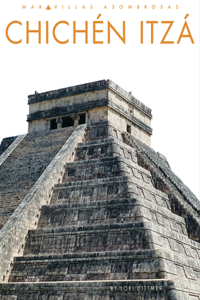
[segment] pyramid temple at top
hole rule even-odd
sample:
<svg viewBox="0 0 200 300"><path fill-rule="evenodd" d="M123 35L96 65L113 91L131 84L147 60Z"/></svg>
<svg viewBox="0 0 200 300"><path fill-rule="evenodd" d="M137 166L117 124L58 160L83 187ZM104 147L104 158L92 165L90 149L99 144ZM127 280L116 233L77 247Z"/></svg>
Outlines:
<svg viewBox="0 0 200 300"><path fill-rule="evenodd" d="M155 300L200 300L200 202L195 196L172 171L166 157L150 148L151 133L151 109L109 79L94 82L28 96L29 112L27 120L29 125L28 134L3 139L0 146L0 300Z"/></svg>

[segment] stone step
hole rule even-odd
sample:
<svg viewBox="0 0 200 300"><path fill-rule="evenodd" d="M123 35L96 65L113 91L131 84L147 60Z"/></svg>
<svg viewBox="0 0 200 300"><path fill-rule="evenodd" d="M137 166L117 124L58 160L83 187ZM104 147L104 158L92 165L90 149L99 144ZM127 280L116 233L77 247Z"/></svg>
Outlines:
<svg viewBox="0 0 200 300"><path fill-rule="evenodd" d="M97 122L93 121L89 124L88 123L87 130L86 139L87 141L91 141L99 139L104 139L112 137L115 138L119 139L120 141L124 141L123 140L120 128L118 127L116 123L115 124L107 120L102 121L102 120Z"/></svg>
<svg viewBox="0 0 200 300"><path fill-rule="evenodd" d="M45 229L33 231L29 231L28 239L25 246L24 255L62 254L67 253L78 253L104 251L125 251L136 250L157 249L165 251L165 250L172 254L174 257L178 255L185 258L187 262L190 260L190 264L194 269L193 260L199 260L200 250L199 243L189 240L187 236L182 233L163 226L159 226L152 222L143 222L118 224L71 227L50 229ZM200 272L200 266L196 266L197 272ZM167 260L171 260L171 256L169 256Z"/></svg>
<svg viewBox="0 0 200 300"><path fill-rule="evenodd" d="M126 158L119 156L114 157L109 157L93 159L90 160L76 161L66 164L66 171L63 177L63 182L69 182L73 181L86 180L98 178L112 177L123 176L133 176L153 186L153 183L150 172L140 167L135 163L131 161Z"/></svg>
<svg viewBox="0 0 200 300"><path fill-rule="evenodd" d="M61 183L56 185L53 190L53 196L52 194L51 204L81 202L104 200L109 200L113 199L117 197L122 198L128 198L130 194L127 183L127 176L118 176L120 177L105 178L89 180L71 182L67 183Z"/></svg>
<svg viewBox="0 0 200 300"><path fill-rule="evenodd" d="M128 159L133 162L137 162L136 154L135 150L122 142L118 140L113 138L108 138L110 139L101 139L89 142L79 143L76 152L76 156L75 160L77 161L82 160L87 160L91 159L108 157L117 156L121 156Z"/></svg>
<svg viewBox="0 0 200 300"><path fill-rule="evenodd" d="M75 253L106 251L121 251L138 250L153 249L154 245L152 245L152 236L149 223L141 222L140 223L120 224L102 225L79 227L72 227L41 230L29 231L27 240L25 246L24 255L35 255L52 254Z"/></svg>
<svg viewBox="0 0 200 300"><path fill-rule="evenodd" d="M115 280L138 279L177 278L181 273L183 280L189 279L200 283L200 280L197 275L197 268L199 271L199 265L195 267L195 263L190 261L185 261L177 255L171 255L165 251L157 250L128 251L103 252L76 254L55 255L41 256L25 256L16 258L9 278L9 282L64 281L102 280Z"/></svg>
<svg viewBox="0 0 200 300"><path fill-rule="evenodd" d="M160 263L160 259L161 253L154 250L145 250L141 251L111 252L103 252L78 254L58 255L47 256L21 257L15 258L13 267L9 278L9 282L28 282L61 281L72 281L95 280L114 280L141 279L155 279L163 277L163 267ZM168 271L173 274L175 273L173 264L172 262Z"/></svg>
<svg viewBox="0 0 200 300"><path fill-rule="evenodd" d="M86 140L90 141L98 139L103 139L111 137L115 137L119 138L122 142L122 138L121 134L117 135L116 136L116 131L111 122L105 121L101 121L99 122L94 122L89 125L87 129Z"/></svg>
<svg viewBox="0 0 200 300"><path fill-rule="evenodd" d="M115 177L119 176L123 176L127 175L126 167L124 165L122 159L119 158L121 157L106 157L108 158L98 159L94 159L82 161L77 161L70 163L66 164L66 171L63 177L62 183L63 182L70 182L74 181L87 180L99 178Z"/></svg>
<svg viewBox="0 0 200 300"><path fill-rule="evenodd" d="M0 148L0 157L6 150L13 142L17 137L18 136L16 136L12 137L5 138L1 141Z"/></svg>
<svg viewBox="0 0 200 300"><path fill-rule="evenodd" d="M34 132L27 134L24 138L4 162L0 167L0 230L9 218L41 175L64 144L72 133L74 129L65 128L56 131L52 130L39 132Z"/></svg>
<svg viewBox="0 0 200 300"><path fill-rule="evenodd" d="M187 232L184 220L179 216L173 214L167 209L149 201L141 197L137 196L137 198L125 199L116 199L108 201L86 202L78 203L60 204L43 206L42 209L38 225L38 229L52 228L76 226L87 226L100 224L105 225L119 223L127 223L146 220L154 223L158 226L163 226L168 229L174 231L187 235Z"/></svg>
<svg viewBox="0 0 200 300"><path fill-rule="evenodd" d="M119 280L93 281L95 280L76 282L77 281L60 282L26 283L18 283L0 284L1 295L1 300L64 300L68 299L73 300L98 300L102 299L107 300L137 300L142 299L149 300L153 300L157 299L162 300L178 300L176 299L186 300L190 299L187 290L187 285L185 293L179 292L173 281L164 279L151 280ZM194 291L196 291L195 287Z"/></svg>
<svg viewBox="0 0 200 300"><path fill-rule="evenodd" d="M107 201L89 202L61 204L43 206L42 209L41 214L38 225L38 229L53 228L75 226L83 226L99 224L104 224L125 223L137 220L140 221L141 214L139 211L139 205L137 199L118 199L116 200Z"/></svg>
<svg viewBox="0 0 200 300"><path fill-rule="evenodd" d="M138 196L142 197L151 202L156 203L171 210L168 197L165 193L155 189L152 185L134 176L117 176L119 177L104 178L70 182L57 184L54 188L52 197L51 204L67 203L80 202L96 201L107 200L111 200L117 198L129 198Z"/></svg>

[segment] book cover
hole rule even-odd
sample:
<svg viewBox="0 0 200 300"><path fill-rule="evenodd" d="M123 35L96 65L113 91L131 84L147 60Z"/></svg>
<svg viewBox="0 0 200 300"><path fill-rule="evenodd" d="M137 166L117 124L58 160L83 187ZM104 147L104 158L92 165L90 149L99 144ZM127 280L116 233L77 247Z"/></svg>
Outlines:
<svg viewBox="0 0 200 300"><path fill-rule="evenodd" d="M198 283L200 270L199 225L199 200L181 183L180 178L198 198L199 196L199 2L184 0L108 0L99 2L92 0L3 0L0 13L1 67L0 139L21 135L11 145L12 153L3 153L0 145L0 258L0 298L7 300L28 299L48 300L83 299L93 300L106 299L199 299L200 292ZM157 153L130 135L132 129L142 135L144 143L149 144L151 114L148 108L153 110L151 146ZM42 132L24 136L28 131L27 114L32 128L42 128ZM63 90L63 95L56 90L78 85L75 89ZM116 124L103 122L102 120L114 120ZM31 114L28 110L28 94L31 109ZM12 148L16 141L20 147ZM51 94L39 94L54 90ZM123 126L124 133L120 131L119 126ZM91 85L80 85L97 81ZM45 101L54 98L50 104Z"/></svg>

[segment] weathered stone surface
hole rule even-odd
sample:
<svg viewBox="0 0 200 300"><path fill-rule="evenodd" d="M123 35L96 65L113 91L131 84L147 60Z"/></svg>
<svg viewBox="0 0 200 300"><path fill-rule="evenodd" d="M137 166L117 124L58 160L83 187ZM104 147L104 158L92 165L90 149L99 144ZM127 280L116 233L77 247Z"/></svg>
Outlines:
<svg viewBox="0 0 200 300"><path fill-rule="evenodd" d="M1 230L0 233L0 253L1 257L0 266L1 279L5 280L9 273L9 271L12 266L13 256L20 255L23 250L28 230L36 228L42 205L48 203L52 193L53 186L61 180L64 169L64 165L69 161L73 160L75 149L80 141L84 139L85 129L85 125L80 125L75 130L62 147L39 178L34 185L26 195L23 200L9 219Z"/></svg>
<svg viewBox="0 0 200 300"><path fill-rule="evenodd" d="M5 138L1 141L0 148L0 154L1 156L4 151L5 153L5 151L12 143L17 137L16 135L15 137L11 137Z"/></svg>
<svg viewBox="0 0 200 300"><path fill-rule="evenodd" d="M79 111L75 109L77 103L86 107L88 103L99 102L100 107L106 98L111 106L90 108L86 115L87 130L85 135L85 125L79 125L52 161L48 151L41 157L44 162L47 158L51 161L38 180L0 232L6 243L0 246L6 261L0 264L2 273L10 283L0 284L0 300L98 300L102 299L123 300L128 299L147 300L200 300L200 294L200 227L199 202L194 196L173 173L166 158L148 147L148 134L133 125L142 122L150 127L150 111L126 93L112 82L101 81L91 84L29 96L31 115L53 110L58 114L57 105L61 103L60 109L74 107L76 120L80 120ZM49 137L52 133L54 146L63 138L64 128L34 133L38 138L37 151L44 148L44 138L49 144ZM33 141L34 134L30 133L23 141ZM16 152L22 141L5 161L6 164ZM23 253L17 253L16 245L23 245ZM62 124L62 117L58 115L60 127ZM125 131L133 130L134 137ZM15 255L13 265L8 267ZM10 251L14 244L16 250ZM23 183L28 179L24 175ZM133 116L138 121L134 123ZM44 124L39 129L44 130ZM28 156L31 157L33 148ZM74 130L73 125L69 131Z"/></svg>
<svg viewBox="0 0 200 300"><path fill-rule="evenodd" d="M200 202L197 198L191 191L181 180L178 176L176 176L172 170L171 170L167 161L160 156L160 154L155 152L154 150L132 136L128 136L128 134L127 133L123 133L124 141L126 143L129 145L134 145L134 149L136 146L140 152L141 156L142 154L144 155L150 160L152 164L161 170L165 177L166 178L171 181L171 182L176 188L188 201L193 208L199 211L200 211Z"/></svg>
<svg viewBox="0 0 200 300"><path fill-rule="evenodd" d="M151 245L152 243L151 232L145 226L143 223L133 223L129 224L100 225L87 227L76 227L44 230L30 231L28 236L29 237L25 246L24 254L27 255L44 254L48 253L51 254L55 252L60 254L65 253L74 253L103 251L111 251L120 250L118 251L129 250L152 249Z"/></svg>
<svg viewBox="0 0 200 300"><path fill-rule="evenodd" d="M149 145L152 132L151 123L151 109L146 106L137 99L110 80L103 80L86 84L48 92L29 96L29 114L27 118L29 125L29 132L47 130L51 128L51 121L55 118L55 127L59 128L65 126L62 121L62 118L69 117L73 118L77 114L76 123L78 125L80 118L80 114L85 114L87 126L97 122L105 121L109 120L118 125L122 130L126 131L128 126L134 135ZM56 122L56 118L61 121Z"/></svg>
<svg viewBox="0 0 200 300"><path fill-rule="evenodd" d="M2 155L0 152L0 166L4 163L11 154L19 144L24 139L25 135L21 135L19 136L6 139L3 139L2 144ZM4 141L5 140L7 141Z"/></svg>
<svg viewBox="0 0 200 300"><path fill-rule="evenodd" d="M5 223L9 218L21 202L25 196L49 164L71 134L73 130L71 129L62 129L56 132L50 131L47 133L39 134L36 132L25 136L16 147L10 154L0 167L0 228L2 228ZM10 147L18 140L16 139ZM6 151L1 157L6 154Z"/></svg>
<svg viewBox="0 0 200 300"><path fill-rule="evenodd" d="M137 199L130 199L126 198L120 199L119 198L108 201L92 201L63 204L58 204L47 206L43 206L40 219L38 224L38 228L44 228L74 226L72 225L82 226L101 223L102 224L127 223L144 220L150 220L155 223L162 226L164 225L171 230L187 235L187 232L184 220L177 215L172 217L168 209L165 209L165 206L162 207L158 204L145 199L141 197L137 197Z"/></svg>
<svg viewBox="0 0 200 300"><path fill-rule="evenodd" d="M159 273L163 269L158 258L159 254L155 251L144 250L142 251L111 252L101 253L91 253L77 255L77 254L57 256L47 256L33 257L25 257L16 259L12 271L9 281L12 282L59 281L72 281L95 280L123 280L140 279L144 278L149 279L156 279L160 278Z"/></svg>
<svg viewBox="0 0 200 300"><path fill-rule="evenodd" d="M97 90L103 90L107 88L109 88L113 91L114 91L120 95L126 97L127 101L129 101L144 111L151 116L151 109L149 108L129 93L110 80L100 80L102 81L98 81L80 85L66 88L48 92L31 95L28 96L29 100L28 102L29 104L60 98L77 94L80 94L84 92L93 92Z"/></svg>
<svg viewBox="0 0 200 300"><path fill-rule="evenodd" d="M126 133L122 133L123 138L125 143L132 146L135 150L138 149L138 155L139 165L144 167L151 172L155 186L160 190L166 192L169 196L173 212L183 217L187 225L189 238L196 241L200 242L200 202L196 197L182 181L173 172L169 167L168 163L166 163L166 159L162 157L152 149L132 136L127 135Z"/></svg>

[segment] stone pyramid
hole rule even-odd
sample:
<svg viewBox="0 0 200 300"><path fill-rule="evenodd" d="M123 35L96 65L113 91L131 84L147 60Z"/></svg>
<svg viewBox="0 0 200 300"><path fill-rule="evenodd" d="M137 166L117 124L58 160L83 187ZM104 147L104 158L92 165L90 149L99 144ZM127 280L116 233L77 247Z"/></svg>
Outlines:
<svg viewBox="0 0 200 300"><path fill-rule="evenodd" d="M150 126L151 110L138 100L111 81L103 80L86 84L29 96L29 131L26 135L4 139L0 147L0 253L1 257L0 266L0 300L7 300L136 300L158 299L167 300L200 300L200 202L194 195L172 171L166 158L152 149L150 145L152 130Z"/></svg>

